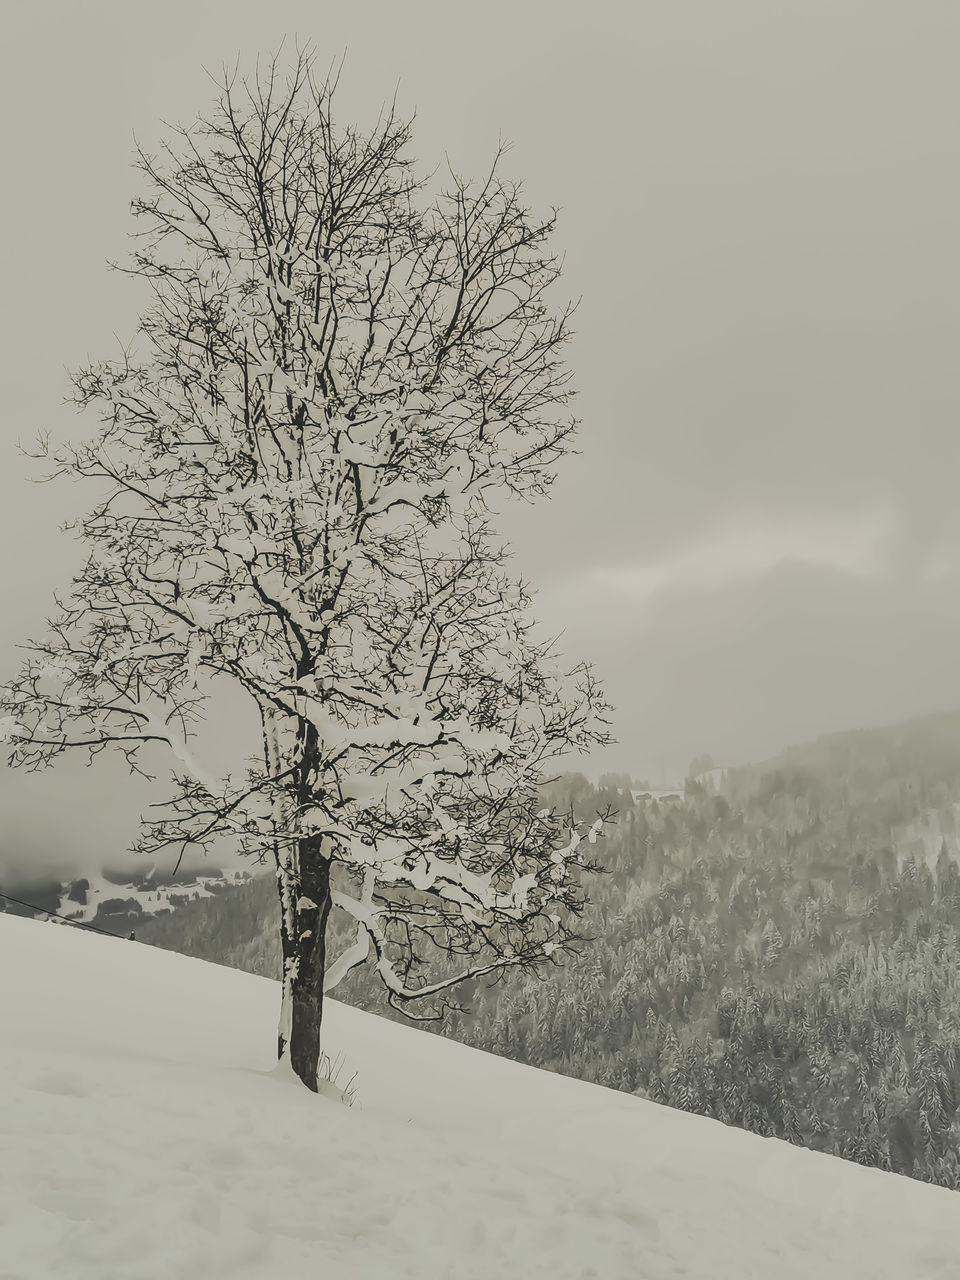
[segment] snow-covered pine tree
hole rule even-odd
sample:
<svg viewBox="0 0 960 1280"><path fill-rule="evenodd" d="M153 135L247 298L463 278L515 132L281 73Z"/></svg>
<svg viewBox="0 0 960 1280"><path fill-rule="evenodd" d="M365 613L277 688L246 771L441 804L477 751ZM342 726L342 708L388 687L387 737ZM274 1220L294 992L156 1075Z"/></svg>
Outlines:
<svg viewBox="0 0 960 1280"><path fill-rule="evenodd" d="M169 134L160 153L138 155L145 190L133 207L141 225L129 269L153 291L133 350L83 369L74 378L77 402L100 413L94 438L52 453L53 473L91 480L100 497L74 528L90 552L50 627L4 692L2 730L15 765L43 767L66 751L117 749L139 770L146 744L164 743L176 757L170 803L143 826L140 850L197 850L226 837L251 856L275 860L282 911L283 997L279 1046L304 1084L316 1089L323 993L369 956L398 1006L420 999L435 1013L457 981L558 958L575 940L587 846L568 815L539 807L538 788L564 754L606 741L604 701L588 665L565 671L549 646L535 639L528 590L510 577L490 522L494 499L543 497L574 434L563 356L571 313L549 301L560 263L549 245L555 217L534 218L496 165L479 184L449 174L443 191L415 176L408 155L410 126L388 109L371 131L337 125L334 82L316 80L307 55L285 72L277 60L248 79L225 76L212 114ZM250 699L262 726L262 749L244 777L210 775L195 759L190 740L224 681ZM328 963L324 938L331 909L353 918L356 940Z"/></svg>

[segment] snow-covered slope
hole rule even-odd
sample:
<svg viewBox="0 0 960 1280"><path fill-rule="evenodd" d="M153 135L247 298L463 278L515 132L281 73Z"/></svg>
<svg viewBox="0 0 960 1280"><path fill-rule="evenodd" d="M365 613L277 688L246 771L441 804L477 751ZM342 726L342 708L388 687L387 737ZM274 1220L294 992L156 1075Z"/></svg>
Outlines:
<svg viewBox="0 0 960 1280"><path fill-rule="evenodd" d="M584 1279L669 1280L956 1280L960 1275L960 1195L736 1131L623 1095L518 1065L331 1003L327 1021L329 1048L356 1077L357 1105L312 1095L271 1069L278 988L264 979L66 927L0 915L0 1278L78 1280L353 1280Z"/></svg>

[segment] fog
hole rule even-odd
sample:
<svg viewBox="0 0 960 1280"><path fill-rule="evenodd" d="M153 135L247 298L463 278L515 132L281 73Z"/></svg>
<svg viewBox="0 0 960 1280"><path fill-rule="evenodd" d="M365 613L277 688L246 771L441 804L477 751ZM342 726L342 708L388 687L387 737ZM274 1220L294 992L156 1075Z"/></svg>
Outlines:
<svg viewBox="0 0 960 1280"><path fill-rule="evenodd" d="M582 298L570 358L579 392L582 455L567 460L551 502L504 512L519 571L540 587L539 614L572 657L592 658L615 705L616 745L586 766L675 779L701 751L724 763L762 757L805 737L960 705L960 528L954 498L960 451L958 379L960 175L956 163L958 8L948 3L834 0L655 3L316 6L304 3L10 3L6 7L7 67L0 86L7 196L1 216L3 426L0 435L0 515L4 553L0 662L12 669L16 642L37 631L79 553L57 525L86 501L76 487L34 485L16 446L41 431L78 436L88 427L66 405L66 370L90 355L111 355L136 325L137 288L104 264L125 254L134 132L149 147L166 119L191 119L214 92L204 68L311 39L322 61L346 55L340 110L368 122L396 90L401 110L417 112L417 152L428 169L450 157L463 172L485 169L501 135L513 142L504 170L524 180L531 204L563 210L558 233L569 296ZM4 861L64 862L117 857L152 792L101 766L0 777ZM207 746L216 753L225 731L214 723Z"/></svg>

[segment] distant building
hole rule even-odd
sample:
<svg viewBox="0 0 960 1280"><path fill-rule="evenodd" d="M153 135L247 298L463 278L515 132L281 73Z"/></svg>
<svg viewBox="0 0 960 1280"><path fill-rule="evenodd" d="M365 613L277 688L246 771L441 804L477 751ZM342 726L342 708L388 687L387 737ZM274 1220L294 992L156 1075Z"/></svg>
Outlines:
<svg viewBox="0 0 960 1280"><path fill-rule="evenodd" d="M635 803L647 802L653 800L660 803L679 802L684 801L684 791L682 787L672 787L646 790L635 790L631 792Z"/></svg>

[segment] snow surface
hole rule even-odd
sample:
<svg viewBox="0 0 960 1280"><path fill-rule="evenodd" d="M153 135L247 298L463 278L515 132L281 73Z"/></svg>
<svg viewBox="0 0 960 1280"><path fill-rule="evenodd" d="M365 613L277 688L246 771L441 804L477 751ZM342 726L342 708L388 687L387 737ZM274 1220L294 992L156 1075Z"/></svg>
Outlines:
<svg viewBox="0 0 960 1280"><path fill-rule="evenodd" d="M269 980L68 927L0 915L0 1280L215 1280L356 1280L514 1278L661 1280L682 1276L704 1280L956 1280L960 1275L960 1195L751 1135L617 1093L528 1068L329 1002L327 1024L330 1055L343 1054L346 1077L356 1072L357 1102L351 1109L332 1096L315 1097L272 1067L279 988Z"/></svg>

